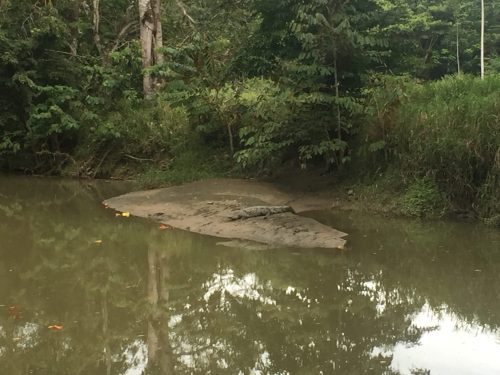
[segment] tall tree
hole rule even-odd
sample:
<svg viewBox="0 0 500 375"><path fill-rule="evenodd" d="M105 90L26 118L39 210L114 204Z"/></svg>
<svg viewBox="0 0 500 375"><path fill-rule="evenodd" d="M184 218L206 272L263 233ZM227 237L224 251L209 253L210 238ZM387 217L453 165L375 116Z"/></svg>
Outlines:
<svg viewBox="0 0 500 375"><path fill-rule="evenodd" d="M150 99L159 85L159 81L152 77L148 69L154 65L163 63L163 56L161 49L163 45L163 41L161 21L161 7L160 0L139 0L140 37L143 70L144 68L143 85L144 98Z"/></svg>

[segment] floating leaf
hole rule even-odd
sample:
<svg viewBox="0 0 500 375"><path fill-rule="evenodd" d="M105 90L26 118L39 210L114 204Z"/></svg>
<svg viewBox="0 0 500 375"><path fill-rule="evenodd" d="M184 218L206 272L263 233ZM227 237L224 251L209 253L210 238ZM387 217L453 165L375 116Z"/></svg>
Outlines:
<svg viewBox="0 0 500 375"><path fill-rule="evenodd" d="M128 212L122 212L120 213L115 213L116 218L117 217L121 216L122 217L130 217L130 213Z"/></svg>
<svg viewBox="0 0 500 375"><path fill-rule="evenodd" d="M59 331L63 329L63 326L59 325L51 325L47 327L49 328L48 329L52 330L53 331Z"/></svg>
<svg viewBox="0 0 500 375"><path fill-rule="evenodd" d="M95 240L94 243L97 244L101 244L104 242L101 240Z"/></svg>
<svg viewBox="0 0 500 375"><path fill-rule="evenodd" d="M165 224L160 224L159 227L160 230L172 229L170 228L172 227Z"/></svg>

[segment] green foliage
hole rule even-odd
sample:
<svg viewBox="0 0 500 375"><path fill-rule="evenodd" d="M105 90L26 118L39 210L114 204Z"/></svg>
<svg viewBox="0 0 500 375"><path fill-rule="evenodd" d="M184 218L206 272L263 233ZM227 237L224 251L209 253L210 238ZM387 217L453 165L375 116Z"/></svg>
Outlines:
<svg viewBox="0 0 500 375"><path fill-rule="evenodd" d="M263 18L254 40L273 49L270 56L268 51L263 51L259 58L254 57L253 61L259 61L265 58L269 59L267 69L274 67L274 73L281 78L276 79L275 111L282 116L275 122L272 118L261 122L268 125L251 124L242 129L244 148L238 155L238 161L244 164L255 164L259 161L296 157L304 167L309 163L323 160L326 164L340 166L349 160L349 140L356 131L355 123L361 114L358 86L360 81L353 71L364 69L378 54L378 50L385 42L376 35L368 35L372 27L366 16L376 10L375 2L356 2L349 4L336 1L318 1L304 2L282 1L271 4L258 2L257 6ZM261 103L273 102L267 93ZM259 67L250 70L259 72Z"/></svg>
<svg viewBox="0 0 500 375"><path fill-rule="evenodd" d="M490 77L484 81L468 76L448 79L421 86L415 86L408 95L408 99L398 112L398 125L394 133L403 165L415 173L422 173L424 168L427 174L434 176L439 183L447 186L450 197L474 200L478 190L493 171L495 158L500 142L500 124L497 117L500 112L500 77Z"/></svg>
<svg viewBox="0 0 500 375"><path fill-rule="evenodd" d="M319 121L331 119L331 110L332 100L328 96L318 93L314 93L297 95L288 85L277 83L271 80L262 78L251 78L237 83L227 84L219 90L211 90L206 97L208 105L216 116L215 122L219 124L226 129L230 140L236 133L239 149L234 155L237 163L244 167L252 167L268 165L272 165L292 155L297 158L304 164L311 160L321 158L328 158L332 164L336 153L346 148L346 142L335 138L329 140L328 127L320 126Z"/></svg>
<svg viewBox="0 0 500 375"><path fill-rule="evenodd" d="M243 82L237 97L239 107L241 111L241 127L238 132L242 148L235 156L238 163L245 167L250 166L262 165L267 162L272 163L277 160L288 147L297 143L298 134L293 130L293 110L291 105L291 91L282 89L273 81L255 78Z"/></svg>
<svg viewBox="0 0 500 375"><path fill-rule="evenodd" d="M41 99L39 104L35 104L28 115L27 126L29 130L27 142L31 144L46 140L46 138L56 134L69 133L79 128L79 124L71 114L73 107L78 105L76 101L78 93L77 90L67 86L47 86L38 88L39 95L45 97Z"/></svg>
<svg viewBox="0 0 500 375"><path fill-rule="evenodd" d="M95 65L89 68L93 69L91 76L93 80L88 83L101 84L101 92L96 88L94 92L99 92L109 100L112 99L118 100L123 97L127 99L138 99L140 96L141 82L140 78L141 72L141 60L140 47L138 41L132 41L122 48L118 50L114 51L109 54L109 63L103 66Z"/></svg>
<svg viewBox="0 0 500 375"><path fill-rule="evenodd" d="M37 2L22 0L0 2L0 167L34 172L59 173L70 165L77 174L106 176L126 160L153 164L163 171L191 147L226 148L240 167L278 166L281 161L297 160L303 168L314 163L333 169L353 170L352 158L369 160L369 170L377 175L388 163L397 162L407 186L424 177L434 181L450 202L469 204L482 216L491 217L498 209L498 169L496 160L498 136L499 7L486 1L486 81L481 83L468 76L421 84L456 72L479 73L479 8L473 0L420 1L394 0L309 0L203 1L163 2L163 61L143 72L136 9L129 0L100 1L98 26L93 2L62 0ZM156 97L151 103L142 99L142 79L145 72L154 76L158 84Z"/></svg>
<svg viewBox="0 0 500 375"><path fill-rule="evenodd" d="M413 183L409 187L401 200L401 210L405 215L418 217L433 216L439 209L443 207L443 201L438 188L432 180L425 178L421 179L418 179Z"/></svg>
<svg viewBox="0 0 500 375"><path fill-rule="evenodd" d="M188 143L193 140L193 136L190 132L187 112L181 107L171 108L169 104L159 100L146 106L142 105L140 107L129 101L123 101L111 112L104 116L81 135L87 137L82 143L86 147L78 149L78 153L84 157L88 152L87 146L93 150L90 158L85 168L99 169L102 163L101 158L111 157L111 161L115 163L121 160L132 160L150 162L166 163L175 155L184 151ZM81 173L88 173L84 169Z"/></svg>

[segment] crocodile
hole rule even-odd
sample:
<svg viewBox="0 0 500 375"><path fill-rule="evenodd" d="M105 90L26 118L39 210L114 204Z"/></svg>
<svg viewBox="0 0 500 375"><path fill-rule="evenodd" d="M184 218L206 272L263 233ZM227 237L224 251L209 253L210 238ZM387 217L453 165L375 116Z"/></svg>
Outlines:
<svg viewBox="0 0 500 375"><path fill-rule="evenodd" d="M228 216L228 219L232 221L242 219L246 219L254 217L263 216L267 216L282 213L288 212L295 213L292 207L288 206L252 206L254 207L249 207L231 212Z"/></svg>

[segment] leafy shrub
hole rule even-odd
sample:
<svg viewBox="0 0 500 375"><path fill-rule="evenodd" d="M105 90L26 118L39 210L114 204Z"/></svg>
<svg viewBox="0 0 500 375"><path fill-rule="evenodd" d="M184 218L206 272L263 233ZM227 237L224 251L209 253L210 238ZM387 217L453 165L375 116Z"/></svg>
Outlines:
<svg viewBox="0 0 500 375"><path fill-rule="evenodd" d="M409 216L421 217L430 216L436 212L443 202L442 198L437 186L433 181L424 178L416 180L407 190L401 201L401 208L403 213Z"/></svg>
<svg viewBox="0 0 500 375"><path fill-rule="evenodd" d="M279 87L276 83L270 80L255 78L244 81L238 99L242 109L241 120L241 127L238 131L242 148L235 156L237 162L244 166L253 166L279 159L282 152L297 141L298 130L293 128L293 112L290 100L292 95L290 91Z"/></svg>

